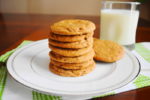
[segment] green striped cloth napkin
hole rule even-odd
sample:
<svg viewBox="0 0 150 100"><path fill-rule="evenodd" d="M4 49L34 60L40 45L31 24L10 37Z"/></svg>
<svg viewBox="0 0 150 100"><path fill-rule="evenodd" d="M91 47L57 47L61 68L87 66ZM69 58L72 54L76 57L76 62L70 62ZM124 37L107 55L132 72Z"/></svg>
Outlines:
<svg viewBox="0 0 150 100"><path fill-rule="evenodd" d="M8 73L6 68L6 64L5 64L9 56L19 48L20 48L25 45L29 44L32 41L25 41L22 43L16 48L4 54L5 55L0 56L0 100L72 100L72 98L63 97L57 96L48 95L40 93L30 89L28 89L23 86L15 81L14 80ZM139 60L141 64L141 71L138 77L132 82L125 86L120 88L113 91L111 91L102 95L94 97L90 97L93 98L102 97L110 95L112 95L123 92L131 90L148 86L150 86L150 43L146 42L144 44L144 42L142 43L137 43L136 46L135 50L132 51L132 52Z"/></svg>

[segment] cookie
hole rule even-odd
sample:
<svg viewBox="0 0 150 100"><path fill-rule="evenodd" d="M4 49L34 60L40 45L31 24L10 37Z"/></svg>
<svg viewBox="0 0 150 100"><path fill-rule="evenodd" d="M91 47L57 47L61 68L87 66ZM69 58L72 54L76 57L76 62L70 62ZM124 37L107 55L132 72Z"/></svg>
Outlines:
<svg viewBox="0 0 150 100"><path fill-rule="evenodd" d="M49 46L51 49L53 51L60 55L65 56L79 56L91 51L93 49L91 44L90 46L84 48L78 49L71 49L61 48L50 45Z"/></svg>
<svg viewBox="0 0 150 100"><path fill-rule="evenodd" d="M54 60L58 62L67 63L81 63L89 60L93 58L95 53L94 54L94 50L91 50L91 51L83 55L74 57L75 56L71 57L68 57L62 56L52 51L49 53L50 56L52 60Z"/></svg>
<svg viewBox="0 0 150 100"><path fill-rule="evenodd" d="M106 40L101 40L94 38L94 46L93 46L95 53L94 59L99 61L110 62L114 62L122 58L124 54L124 48L120 45L112 41Z"/></svg>
<svg viewBox="0 0 150 100"><path fill-rule="evenodd" d="M62 42L56 41L49 39L49 44L57 47L66 48L71 48L76 49L88 47L88 46L93 45L93 39L94 38L90 37L85 40L83 40L75 42Z"/></svg>
<svg viewBox="0 0 150 100"><path fill-rule="evenodd" d="M56 61L51 59L51 63L56 66L58 66L65 69L81 69L85 68L89 65L93 63L93 58L89 60L81 63L64 63Z"/></svg>
<svg viewBox="0 0 150 100"><path fill-rule="evenodd" d="M56 34L65 35L78 35L85 34L89 34L93 33L93 32L95 29L96 28L94 23L90 21L86 20L74 19L67 19L69 20L64 20L57 22L50 26L51 31Z"/></svg>
<svg viewBox="0 0 150 100"><path fill-rule="evenodd" d="M61 35L50 32L49 37L51 40L54 40L62 42L73 42L85 40L90 37L92 37L94 33L93 32L90 34L74 35Z"/></svg>
<svg viewBox="0 0 150 100"><path fill-rule="evenodd" d="M83 69L64 69L54 65L55 64L50 63L49 68L50 71L58 75L68 77L76 77L85 75L91 72L95 67L95 63L94 62L87 67Z"/></svg>

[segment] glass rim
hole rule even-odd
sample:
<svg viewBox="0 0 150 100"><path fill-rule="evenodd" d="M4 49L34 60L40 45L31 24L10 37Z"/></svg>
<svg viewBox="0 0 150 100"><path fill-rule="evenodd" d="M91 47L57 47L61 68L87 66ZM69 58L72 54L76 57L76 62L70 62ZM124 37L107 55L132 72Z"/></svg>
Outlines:
<svg viewBox="0 0 150 100"><path fill-rule="evenodd" d="M118 3L123 4L133 4L140 5L142 3L138 2L132 2L120 1L104 1L104 3L113 3L111 4L116 3L117 3L120 4Z"/></svg>

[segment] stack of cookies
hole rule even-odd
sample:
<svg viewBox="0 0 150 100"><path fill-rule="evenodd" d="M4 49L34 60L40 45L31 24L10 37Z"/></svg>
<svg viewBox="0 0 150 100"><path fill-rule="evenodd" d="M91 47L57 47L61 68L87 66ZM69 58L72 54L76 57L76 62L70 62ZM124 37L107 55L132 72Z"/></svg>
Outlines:
<svg viewBox="0 0 150 100"><path fill-rule="evenodd" d="M58 75L72 77L82 76L89 73L90 72L95 68L95 63L93 59L94 55L93 44L93 36L95 28L95 24L87 20L71 19L73 20L63 20L53 24L50 28L51 28L51 30L49 38L49 46L51 49L50 54L49 52L50 58L50 63L49 68L51 71L52 72Z"/></svg>

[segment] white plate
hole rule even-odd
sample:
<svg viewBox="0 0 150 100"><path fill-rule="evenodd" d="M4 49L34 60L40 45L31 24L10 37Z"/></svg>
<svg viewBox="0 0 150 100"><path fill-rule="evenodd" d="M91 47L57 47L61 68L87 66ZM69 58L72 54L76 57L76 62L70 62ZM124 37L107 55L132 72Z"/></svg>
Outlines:
<svg viewBox="0 0 150 100"><path fill-rule="evenodd" d="M11 56L8 60L7 64L7 68L11 76L20 83L28 87L45 93L63 96L93 96L101 94L121 87L132 81L138 74L140 70L139 62L137 60L130 52L126 50L126 53L124 57L120 60L114 63L106 63L96 62L96 67L93 72L90 73L84 76L78 77L64 77L56 75L49 71L48 67L50 60L48 54L50 50L48 47L48 41L46 40L41 40L36 42L35 42L28 45L18 50L14 53Z"/></svg>

